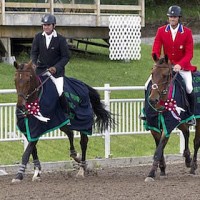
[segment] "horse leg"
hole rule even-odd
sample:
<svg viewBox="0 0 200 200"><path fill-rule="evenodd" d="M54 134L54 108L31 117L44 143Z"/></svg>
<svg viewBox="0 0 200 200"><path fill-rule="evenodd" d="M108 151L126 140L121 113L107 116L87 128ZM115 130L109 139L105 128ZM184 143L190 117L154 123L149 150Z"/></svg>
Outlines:
<svg viewBox="0 0 200 200"><path fill-rule="evenodd" d="M160 178L166 177L166 171L165 173L166 167L166 165L164 156L163 153L160 161L159 166L161 172L160 173Z"/></svg>
<svg viewBox="0 0 200 200"><path fill-rule="evenodd" d="M73 131L72 131L66 126L64 126L59 129L64 132L65 132L68 137L70 145L70 157L72 157L76 162L80 163L81 161L81 160L76 151L74 145L74 136Z"/></svg>
<svg viewBox="0 0 200 200"><path fill-rule="evenodd" d="M158 132L152 131L152 134L155 140L156 144L156 150L154 154L153 161L154 159L152 167L146 179L145 178L145 182L154 181L156 176L156 172L159 165L160 164L161 164L160 167L162 169L161 173L162 171L161 175L163 176L167 175L165 173L166 164L165 166L163 162L164 160L164 149L168 141L168 137L167 139L162 131L162 133L161 137L160 134Z"/></svg>
<svg viewBox="0 0 200 200"><path fill-rule="evenodd" d="M79 177L84 177L85 172L87 167L86 159L86 155L88 140L88 136L85 134L81 132L80 133L81 136L80 143L82 154L82 159L81 157L80 167L79 171L76 176Z"/></svg>
<svg viewBox="0 0 200 200"><path fill-rule="evenodd" d="M189 148L189 138L190 134L189 130L189 126L185 124L181 124L178 128L181 130L185 140L185 148L183 153L183 157L185 157L185 163L186 167L190 167L191 165L191 159L192 161L190 154L191 156Z"/></svg>
<svg viewBox="0 0 200 200"><path fill-rule="evenodd" d="M196 170L198 166L197 163L197 155L200 145L200 119L197 119L195 130L195 136L193 141L194 149L194 153L193 158L191 164L190 174L195 174L195 170Z"/></svg>
<svg viewBox="0 0 200 200"><path fill-rule="evenodd" d="M37 149L35 145L33 148L32 154L34 167L34 174L32 178L32 181L41 181L41 166L37 152Z"/></svg>
<svg viewBox="0 0 200 200"><path fill-rule="evenodd" d="M25 170L26 167L30 157L30 155L32 152L37 143L37 141L33 141L35 142L29 142L27 147L23 154L22 158L22 162L18 171L15 178L13 180L12 178L12 183L17 183L22 181L24 176Z"/></svg>

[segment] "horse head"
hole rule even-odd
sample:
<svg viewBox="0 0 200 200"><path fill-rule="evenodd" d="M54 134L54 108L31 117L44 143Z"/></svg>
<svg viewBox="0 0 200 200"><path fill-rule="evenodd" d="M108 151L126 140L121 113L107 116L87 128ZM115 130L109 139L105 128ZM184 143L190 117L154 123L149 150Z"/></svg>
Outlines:
<svg viewBox="0 0 200 200"><path fill-rule="evenodd" d="M152 78L151 77L152 84L151 89L149 97L149 101L150 103L154 108L159 110L160 109L163 107L163 102L165 102L166 101L168 96L169 88L171 82L172 76L172 66L170 62L168 60L168 56L166 55L162 58L158 59L156 55L154 53L153 58L155 62L155 63L152 69L152 74L151 72Z"/></svg>
<svg viewBox="0 0 200 200"><path fill-rule="evenodd" d="M38 92L33 92L38 86L39 82L36 75L34 68L31 61L28 63L18 64L15 60L14 65L15 69L16 67L15 78L14 76L15 85L17 92L18 97L17 102L17 108L19 108L25 111L25 106L27 102L32 102L37 94L36 93Z"/></svg>

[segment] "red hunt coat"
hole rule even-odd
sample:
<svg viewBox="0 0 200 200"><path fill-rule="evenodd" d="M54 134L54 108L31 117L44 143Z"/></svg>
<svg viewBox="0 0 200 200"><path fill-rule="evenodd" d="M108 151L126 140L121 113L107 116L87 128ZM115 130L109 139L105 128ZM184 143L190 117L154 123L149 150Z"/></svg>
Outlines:
<svg viewBox="0 0 200 200"><path fill-rule="evenodd" d="M164 55L167 55L170 61L173 65L178 64L180 65L182 70L190 71L195 72L197 69L197 67L191 65L191 61L193 57L193 42L192 31L188 28L180 24L174 41L173 42L172 35L170 29L170 25L168 24L158 28L155 38L152 50L152 57L154 53L155 54L156 54L158 58L160 57L162 48L163 48Z"/></svg>

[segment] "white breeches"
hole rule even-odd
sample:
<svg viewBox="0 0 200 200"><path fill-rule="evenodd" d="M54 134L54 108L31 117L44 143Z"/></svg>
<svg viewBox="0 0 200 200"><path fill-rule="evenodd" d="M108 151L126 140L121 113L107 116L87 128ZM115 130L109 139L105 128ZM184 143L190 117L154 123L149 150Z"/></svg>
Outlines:
<svg viewBox="0 0 200 200"><path fill-rule="evenodd" d="M193 89L192 80L192 75L191 71L186 71L180 70L179 73L182 77L185 83L186 87L186 91L188 94L192 93Z"/></svg>
<svg viewBox="0 0 200 200"><path fill-rule="evenodd" d="M49 76L52 81L55 85L58 93L60 97L62 95L63 91L64 78L62 77L57 78L53 77L53 76L49 71L45 73L44 72L43 77L45 75Z"/></svg>

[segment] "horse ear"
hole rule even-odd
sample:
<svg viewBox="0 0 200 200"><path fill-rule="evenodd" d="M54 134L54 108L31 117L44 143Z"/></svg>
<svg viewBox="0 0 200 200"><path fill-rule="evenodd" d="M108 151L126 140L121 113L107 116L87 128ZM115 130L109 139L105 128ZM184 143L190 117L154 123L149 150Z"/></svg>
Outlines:
<svg viewBox="0 0 200 200"><path fill-rule="evenodd" d="M18 69L19 67L18 63L15 61L14 60L14 64L13 62L15 68Z"/></svg>
<svg viewBox="0 0 200 200"><path fill-rule="evenodd" d="M168 63L168 55L165 55L164 59L165 57L165 62Z"/></svg>
<svg viewBox="0 0 200 200"><path fill-rule="evenodd" d="M153 60L156 62L158 59L157 55L155 54L157 53L153 53Z"/></svg>
<svg viewBox="0 0 200 200"><path fill-rule="evenodd" d="M31 59L28 63L28 65L32 66L32 61Z"/></svg>

